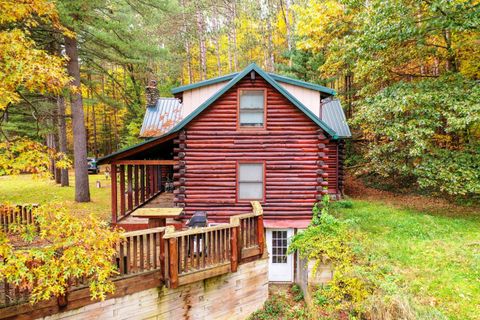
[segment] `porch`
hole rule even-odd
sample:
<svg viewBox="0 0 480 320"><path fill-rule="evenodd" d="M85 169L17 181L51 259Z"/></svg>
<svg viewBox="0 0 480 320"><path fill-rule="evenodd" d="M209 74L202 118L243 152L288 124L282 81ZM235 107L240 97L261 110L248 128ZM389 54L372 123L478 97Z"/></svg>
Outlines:
<svg viewBox="0 0 480 320"><path fill-rule="evenodd" d="M112 224L123 228L128 231L143 229L148 228L148 218L135 217L135 212L141 208L175 208L173 173L176 161L170 160L151 159L149 160L125 160L115 161L110 164L111 180L111 204Z"/></svg>
<svg viewBox="0 0 480 320"><path fill-rule="evenodd" d="M188 296L192 289L201 286L207 286L209 290L204 290L204 294L210 292L213 297L211 307L220 312L231 312L235 307L217 303L230 287L232 296L240 293L242 301L232 300L240 308L245 308L245 303L252 294L252 287L260 289L265 285L267 268L263 223L263 212L259 203L252 203L253 207L251 212L232 216L229 222L217 226L177 231L171 226L127 232L122 240L116 244L113 260L119 273L112 278L116 289L114 293L107 296L107 300L122 297L123 302L131 298L137 302L143 311L143 300L135 300L131 294L140 293L144 296L151 288L155 297L159 297L159 290L163 295L178 294L182 296ZM80 279L72 279L65 295L59 299L53 298L33 305L28 302L31 288L23 288L0 277L0 319L21 318L39 318L68 311L82 312L96 307L81 308L85 306L101 303L99 310L105 309L103 303L91 300L88 285ZM28 207L9 211L8 218L0 221L0 228L4 228L6 223L14 218L22 223L33 223L31 211L33 207ZM170 305L157 300L160 310L169 309ZM170 310L178 310L176 298ZM185 305L187 310L192 307L192 303L186 300ZM223 287L218 285L228 282L232 278L230 285ZM256 265L261 265L261 270L257 270ZM262 272L262 276L258 277L258 271ZM199 309L204 305L199 303Z"/></svg>
<svg viewBox="0 0 480 320"><path fill-rule="evenodd" d="M111 179L111 225L121 227L127 231L139 230L148 228L148 218L135 217L135 213L140 209L152 208L161 209L175 208L174 183L174 170L178 171L178 159L174 159L174 148L179 145L177 139L178 133L157 138L150 139L131 147L119 151L97 160L98 165L108 165Z"/></svg>

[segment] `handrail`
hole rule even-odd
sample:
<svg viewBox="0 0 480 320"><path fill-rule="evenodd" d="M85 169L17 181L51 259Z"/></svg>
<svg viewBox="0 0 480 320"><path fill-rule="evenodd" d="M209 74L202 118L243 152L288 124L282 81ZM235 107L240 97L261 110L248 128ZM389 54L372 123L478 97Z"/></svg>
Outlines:
<svg viewBox="0 0 480 320"><path fill-rule="evenodd" d="M197 228L181 231L176 231L171 227L167 227L163 236L168 247L167 253L169 286L173 288L188 283L228 272L235 272L240 261L248 261L262 255L264 251L263 211L259 202L252 202L253 212L232 216L229 223L214 226Z"/></svg>
<svg viewBox="0 0 480 320"><path fill-rule="evenodd" d="M154 228L146 229L141 230L131 231L124 233L124 237L130 237L134 236L150 234L165 231L169 228L167 227L158 227Z"/></svg>
<svg viewBox="0 0 480 320"><path fill-rule="evenodd" d="M172 231L174 227L167 227L167 229L164 236L164 239L168 239L178 237L191 235L202 234L207 232L221 230L228 229L239 226L238 222L234 223L231 223L221 224L214 226L204 227L200 227L187 230L177 231Z"/></svg>
<svg viewBox="0 0 480 320"><path fill-rule="evenodd" d="M172 288L230 272L236 272L239 263L249 261L263 255L264 245L263 212L252 203L254 208L253 212L232 216L229 223L208 227L179 231L175 231L173 226L152 228L124 233L123 239L115 245L116 254L112 262L118 267L119 275L112 277L114 281L127 277L154 272L168 287ZM0 305L6 306L23 302L17 296L18 287L12 286L0 279L0 291L7 295L4 302L0 301ZM15 293L15 299L10 299L11 292ZM26 299L28 294L21 292L21 296Z"/></svg>

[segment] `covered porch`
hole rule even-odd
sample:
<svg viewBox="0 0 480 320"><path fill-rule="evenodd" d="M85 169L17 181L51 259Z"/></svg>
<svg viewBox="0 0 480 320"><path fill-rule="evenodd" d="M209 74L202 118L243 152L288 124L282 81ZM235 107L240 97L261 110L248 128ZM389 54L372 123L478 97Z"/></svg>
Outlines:
<svg viewBox="0 0 480 320"><path fill-rule="evenodd" d="M178 160L174 160L174 139L179 135L171 135L163 137L151 139L129 148L122 150L98 160L100 165L108 165L111 179L111 224L121 227L128 231L144 229L148 228L149 219L145 217L138 217L138 213L147 208L163 209L176 208L174 174ZM170 221L172 225L176 221Z"/></svg>
<svg viewBox="0 0 480 320"><path fill-rule="evenodd" d="M110 164L111 168L111 178L112 224L124 227L127 230L134 230L148 228L148 218L135 217L135 211L141 208L174 208L174 196L173 169L175 162L174 160L128 160L126 161L117 161Z"/></svg>

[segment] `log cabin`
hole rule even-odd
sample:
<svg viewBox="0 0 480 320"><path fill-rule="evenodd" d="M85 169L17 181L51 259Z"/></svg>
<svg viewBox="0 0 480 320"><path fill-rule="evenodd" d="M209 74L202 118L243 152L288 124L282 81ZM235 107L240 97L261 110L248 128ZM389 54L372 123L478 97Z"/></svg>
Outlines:
<svg viewBox="0 0 480 320"><path fill-rule="evenodd" d="M177 218L166 223L180 225L197 212L206 212L210 224L226 223L231 216L251 211L250 201L255 200L262 204L267 249L269 254L269 281L293 282L296 262L293 256L287 254L288 240L297 230L307 228L312 216L312 207L325 193L336 199L343 196L345 141L351 134L343 111L333 89L266 72L254 63L239 72L172 89L173 98L158 98L156 102L148 104L140 134L146 141L99 159L99 164L109 164L112 181L112 223L128 230L136 230L149 227L147 219L137 214L138 210L148 211L153 208L180 208L183 213Z"/></svg>

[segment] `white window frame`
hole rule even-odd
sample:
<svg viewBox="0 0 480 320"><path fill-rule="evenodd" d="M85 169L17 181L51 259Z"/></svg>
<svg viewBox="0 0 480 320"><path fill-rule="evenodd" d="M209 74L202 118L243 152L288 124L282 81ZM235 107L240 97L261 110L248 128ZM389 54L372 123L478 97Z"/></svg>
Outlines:
<svg viewBox="0 0 480 320"><path fill-rule="evenodd" d="M259 201L263 202L265 198L265 161L238 161L237 164L237 202ZM240 190L242 186L242 183L256 183L261 185L262 196L257 198L241 198L240 194ZM243 178L240 176L241 170L241 165L253 165L260 165L262 169L261 180L257 180L253 179Z"/></svg>
<svg viewBox="0 0 480 320"><path fill-rule="evenodd" d="M259 89L251 88L253 89L238 89L238 114L237 127L240 129L254 130L265 129L266 125L266 89L261 88ZM245 93L250 92L263 92L263 104L262 108L241 108L241 96ZM241 124L241 116L242 112L260 113L260 110L262 113L262 119L263 119L262 123L252 124Z"/></svg>

